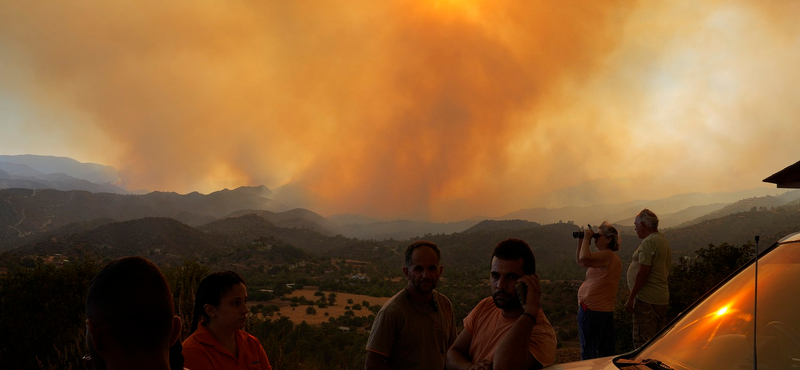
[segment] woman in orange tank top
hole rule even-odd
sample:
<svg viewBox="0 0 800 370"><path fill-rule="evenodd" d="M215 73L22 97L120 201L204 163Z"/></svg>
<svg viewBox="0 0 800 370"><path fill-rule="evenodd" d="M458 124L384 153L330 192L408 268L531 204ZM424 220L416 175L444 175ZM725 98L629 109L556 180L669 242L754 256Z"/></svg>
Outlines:
<svg viewBox="0 0 800 370"><path fill-rule="evenodd" d="M621 260L615 252L619 249L620 239L617 230L607 222L603 221L595 234L591 228L584 230L584 237L579 239L575 257L578 265L587 268L586 277L578 292L578 323L581 348L581 359L587 359L610 356L615 354L615 339L613 314L622 266ZM592 253L589 243L593 240L598 251Z"/></svg>

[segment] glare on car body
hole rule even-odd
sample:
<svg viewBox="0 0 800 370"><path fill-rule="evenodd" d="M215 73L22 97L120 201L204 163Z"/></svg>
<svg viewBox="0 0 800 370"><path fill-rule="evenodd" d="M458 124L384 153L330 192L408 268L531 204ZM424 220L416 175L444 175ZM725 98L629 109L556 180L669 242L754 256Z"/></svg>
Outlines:
<svg viewBox="0 0 800 370"><path fill-rule="evenodd" d="M564 364L553 365L548 369L567 370L589 369L600 370L624 368L627 363L656 360L673 369L754 369L754 357L759 369L783 369L800 368L800 316L796 313L800 302L800 232L787 236L759 254L757 279L755 259L749 262L696 302L641 348L623 355ZM754 312L756 307L754 299L757 291L757 317Z"/></svg>

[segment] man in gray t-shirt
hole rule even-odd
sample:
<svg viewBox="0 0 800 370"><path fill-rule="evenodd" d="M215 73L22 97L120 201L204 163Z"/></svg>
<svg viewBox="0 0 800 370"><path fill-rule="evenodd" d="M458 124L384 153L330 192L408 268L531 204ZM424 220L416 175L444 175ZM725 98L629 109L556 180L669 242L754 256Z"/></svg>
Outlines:
<svg viewBox="0 0 800 370"><path fill-rule="evenodd" d="M627 279L630 292L629 297L625 305L625 309L632 314L632 331L634 348L639 348L658 333L666 324L666 316L669 305L669 296L668 277L672 261L671 248L668 241L658 230L658 217L648 209L644 209L636 217L634 222L637 236L643 240L633 255L627 274Z"/></svg>
<svg viewBox="0 0 800 370"><path fill-rule="evenodd" d="M446 352L456 339L455 321L450 301L442 294L434 290L443 269L440 263L441 254L436 244L426 241L419 241L410 245L406 250L403 272L408 282L407 286L391 298L379 311L372 326L367 346L366 369L444 369Z"/></svg>

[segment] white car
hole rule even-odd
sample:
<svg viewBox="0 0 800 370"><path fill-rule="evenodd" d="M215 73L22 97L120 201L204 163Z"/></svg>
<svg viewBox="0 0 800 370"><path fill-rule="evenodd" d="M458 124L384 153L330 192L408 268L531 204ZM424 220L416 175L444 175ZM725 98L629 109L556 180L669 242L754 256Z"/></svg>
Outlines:
<svg viewBox="0 0 800 370"><path fill-rule="evenodd" d="M547 368L552 370L673 369L677 370L692 369L800 369L800 271L800 231L785 237L759 254L758 263L752 261L741 268L691 306L642 347L632 352L618 356L554 365Z"/></svg>

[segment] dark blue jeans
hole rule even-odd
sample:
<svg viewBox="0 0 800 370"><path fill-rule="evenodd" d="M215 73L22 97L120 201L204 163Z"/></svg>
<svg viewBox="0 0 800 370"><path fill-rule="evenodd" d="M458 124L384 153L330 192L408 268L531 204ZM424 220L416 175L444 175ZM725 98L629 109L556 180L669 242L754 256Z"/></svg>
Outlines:
<svg viewBox="0 0 800 370"><path fill-rule="evenodd" d="M578 323L582 360L610 356L615 354L615 343L614 320L613 312L602 312L589 310L585 310L579 305L578 315L577 319Z"/></svg>

